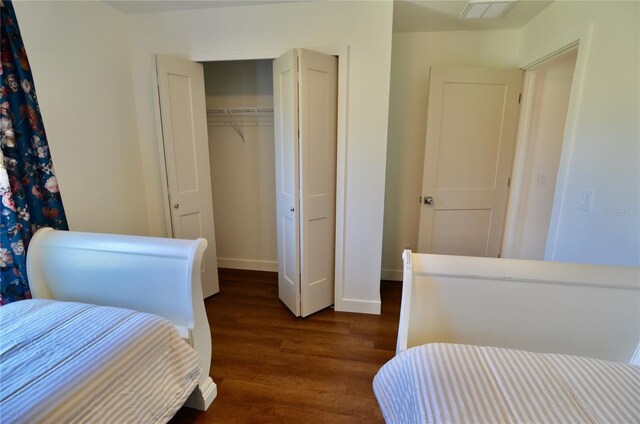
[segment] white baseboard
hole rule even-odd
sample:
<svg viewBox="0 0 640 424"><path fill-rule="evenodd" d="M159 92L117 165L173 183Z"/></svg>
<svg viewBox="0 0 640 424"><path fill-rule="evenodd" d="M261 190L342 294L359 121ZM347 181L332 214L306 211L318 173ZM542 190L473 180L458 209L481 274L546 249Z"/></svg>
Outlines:
<svg viewBox="0 0 640 424"><path fill-rule="evenodd" d="M383 280L398 281L402 281L403 279L403 273L402 269L382 269L381 272L381 279Z"/></svg>
<svg viewBox="0 0 640 424"><path fill-rule="evenodd" d="M381 309L381 301L372 301L349 299L342 299L337 302L335 306L335 311L346 312L362 313L380 315Z"/></svg>
<svg viewBox="0 0 640 424"><path fill-rule="evenodd" d="M278 265L277 261L251 260L247 259L223 258L217 257L217 263L218 267L222 268L226 268L248 270L278 272Z"/></svg>

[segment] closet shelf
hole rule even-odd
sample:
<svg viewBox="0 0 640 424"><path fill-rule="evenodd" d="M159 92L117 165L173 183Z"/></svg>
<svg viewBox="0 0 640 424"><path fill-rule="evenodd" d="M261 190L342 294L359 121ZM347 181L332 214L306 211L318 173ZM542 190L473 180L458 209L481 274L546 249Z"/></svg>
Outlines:
<svg viewBox="0 0 640 424"><path fill-rule="evenodd" d="M248 127L273 127L274 112L273 108L248 108L217 108L207 109L207 123L208 127L231 127L241 137L244 143L244 133L241 128Z"/></svg>
<svg viewBox="0 0 640 424"><path fill-rule="evenodd" d="M207 109L207 114L208 118L227 117L254 116L258 117L262 116L266 116L270 117L273 116L274 108L215 108L213 109Z"/></svg>

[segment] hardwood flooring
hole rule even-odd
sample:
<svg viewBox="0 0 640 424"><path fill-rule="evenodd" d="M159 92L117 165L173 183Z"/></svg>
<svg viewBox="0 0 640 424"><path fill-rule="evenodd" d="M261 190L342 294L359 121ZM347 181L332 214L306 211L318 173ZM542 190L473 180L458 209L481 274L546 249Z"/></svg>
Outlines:
<svg viewBox="0 0 640 424"><path fill-rule="evenodd" d="M196 423L384 423L372 390L372 380L379 368L394 355L401 295L401 284L397 282L381 282L382 312L381 316L336 312L331 307L305 318L295 318L279 300L277 290L277 273L220 269L221 292L205 301L212 336L213 350L211 376L217 385L218 395L206 413L184 408L172 419L171 424Z"/></svg>

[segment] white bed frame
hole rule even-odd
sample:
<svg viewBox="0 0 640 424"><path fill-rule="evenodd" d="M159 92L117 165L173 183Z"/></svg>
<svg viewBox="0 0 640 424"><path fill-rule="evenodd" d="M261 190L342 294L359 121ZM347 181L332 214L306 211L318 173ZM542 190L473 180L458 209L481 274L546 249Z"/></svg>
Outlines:
<svg viewBox="0 0 640 424"><path fill-rule="evenodd" d="M640 268L560 263L556 262L418 254L405 249L402 302L397 347L397 353L422 344L440 342L496 346L532 351L571 354L640 365Z"/></svg>
<svg viewBox="0 0 640 424"><path fill-rule="evenodd" d="M36 232L30 242L27 257L27 271L33 297L120 307L158 315L172 322L180 334L199 355L202 371L199 384L184 405L200 410L206 410L217 395L217 387L209 375L211 360L211 336L203 300L201 281L201 262L207 243L205 239L185 240L119 235L86 233L68 231L55 231L49 228L43 228Z"/></svg>

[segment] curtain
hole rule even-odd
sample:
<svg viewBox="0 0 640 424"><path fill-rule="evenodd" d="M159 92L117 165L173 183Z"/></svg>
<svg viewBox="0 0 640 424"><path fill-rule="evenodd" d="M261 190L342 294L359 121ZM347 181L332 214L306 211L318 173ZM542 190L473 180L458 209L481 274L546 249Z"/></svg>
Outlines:
<svg viewBox="0 0 640 424"><path fill-rule="evenodd" d="M0 186L1 205L0 203L0 305L31 297L26 272L26 256L29 242L34 232L41 227L50 227L58 229L68 229L60 194L50 155L47 139L40 113L33 79L12 2L4 0L0 8Z"/></svg>

